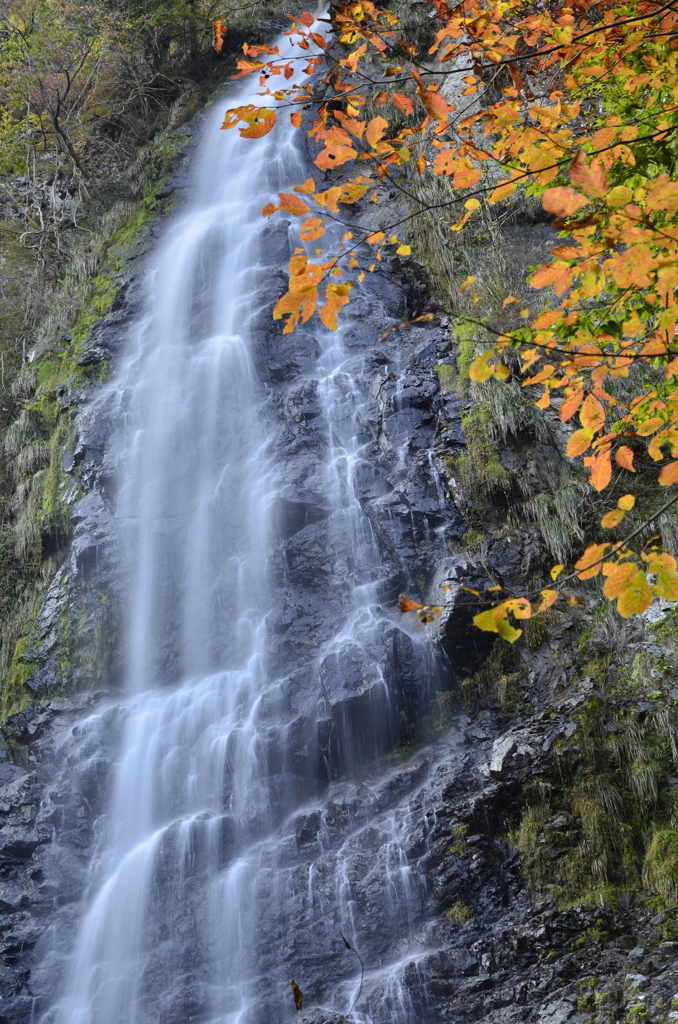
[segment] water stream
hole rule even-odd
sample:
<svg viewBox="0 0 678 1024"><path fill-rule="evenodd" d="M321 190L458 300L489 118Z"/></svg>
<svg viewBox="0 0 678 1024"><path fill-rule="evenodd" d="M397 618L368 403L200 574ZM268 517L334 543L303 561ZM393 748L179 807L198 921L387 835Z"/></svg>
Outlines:
<svg viewBox="0 0 678 1024"><path fill-rule="evenodd" d="M270 292L261 209L274 193L306 178L307 172L285 116L270 137L255 144L219 129L225 103L215 105L196 161L194 199L168 230L148 282L145 313L132 328L126 358L108 393L115 395L120 473L116 516L121 525L121 558L128 574L126 638L127 695L113 711L124 722L109 811L99 824L99 842L88 880L87 904L61 994L42 1020L51 1024L137 1024L191 1019L212 1024L271 1024L294 1019L290 974L305 985L308 1002L332 1007L359 1022L402 1024L427 1019L425 993L416 1010L400 981L425 949L425 883L406 851L408 821L403 815L356 813L346 834L333 834L320 810L327 777L304 789L289 768L291 741L280 723L271 725L285 686L267 646L267 623L279 597L270 569L281 481L274 453L274 416L256 363L254 326ZM392 698L393 626L382 610L383 570L379 542L357 496L355 482L370 454L358 425L362 397L341 333L318 332L315 381L328 454L313 486L324 493L327 542L347 609L317 653L315 676L319 697L352 666L364 697L355 714L340 711L332 772L350 773L370 752L379 753L395 738L399 711ZM321 822L310 855L285 839L285 825L295 814ZM422 639L411 643L421 688L432 681L431 653ZM112 711L108 706L77 727L95 736L109 729ZM312 969L323 956L337 959L333 980ZM367 878L376 916L355 897ZM291 906L313 926L298 929ZM250 101L255 87L247 86L236 102ZM291 223L288 245L298 244Z"/></svg>

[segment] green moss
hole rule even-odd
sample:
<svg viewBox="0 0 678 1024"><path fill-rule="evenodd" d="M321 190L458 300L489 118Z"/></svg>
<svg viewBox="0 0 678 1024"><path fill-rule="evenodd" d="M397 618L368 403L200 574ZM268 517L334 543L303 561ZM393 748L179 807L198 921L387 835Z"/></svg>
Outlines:
<svg viewBox="0 0 678 1024"><path fill-rule="evenodd" d="M35 670L34 666L23 658L36 646L36 638L33 632L36 622L39 605L36 605L24 633L16 642L12 659L2 689L2 703L1 708L3 717L19 710L31 702L25 686L26 681Z"/></svg>
<svg viewBox="0 0 678 1024"><path fill-rule="evenodd" d="M457 476L467 494L480 492L487 496L510 492L513 482L513 475L502 466L498 457L498 445L493 429L490 413L486 406L479 405L463 415L461 421L462 428L466 439L468 454L449 460L449 465L452 475Z"/></svg>
<svg viewBox="0 0 678 1024"><path fill-rule="evenodd" d="M469 828L468 824L461 823L454 826L451 831L453 842L450 848L450 853L457 856L463 855L467 849L467 839Z"/></svg>
<svg viewBox="0 0 678 1024"><path fill-rule="evenodd" d="M460 926L462 926L470 920L472 915L470 910L461 900L457 900L453 905L446 913L447 920Z"/></svg>
<svg viewBox="0 0 678 1024"><path fill-rule="evenodd" d="M678 831L670 829L664 829L654 833L646 853L643 868L643 879L646 885L658 892L665 904L675 903L678 899Z"/></svg>

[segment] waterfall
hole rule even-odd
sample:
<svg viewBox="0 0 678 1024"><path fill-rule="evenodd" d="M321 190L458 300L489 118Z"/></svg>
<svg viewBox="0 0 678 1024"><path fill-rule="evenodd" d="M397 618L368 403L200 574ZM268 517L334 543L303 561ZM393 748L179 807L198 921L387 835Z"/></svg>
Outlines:
<svg viewBox="0 0 678 1024"><path fill-rule="evenodd" d="M115 441L120 468L116 511L127 583L126 626L127 693L119 704L102 708L77 727L94 738L122 719L122 735L108 812L99 822L99 837L70 968L58 997L42 1019L51 1024L136 1024L199 1021L211 1024L270 1024L294 1019L289 980L297 976L310 1004L326 1005L358 1022L401 1024L428 1020L424 987L415 1010L410 993L424 950L425 883L408 851L408 816L350 805L339 782L330 793L337 827L321 808L328 782L381 754L396 738L404 709L394 696L393 678L406 670L415 708L433 679L433 660L425 639L410 637L381 607L394 582L385 579L379 540L362 507L356 484L371 454L359 421L364 398L355 376L356 354L349 344L356 322L337 332L316 331L313 379L325 445L313 479L305 481L322 505L324 548L316 558L330 560L341 613L313 657L315 722L326 741L306 737L305 767L295 769L288 678L270 651L270 621L285 581L272 568L272 553L285 526L279 507L283 486L275 452L274 413L261 370L256 330L282 277L269 258L273 230L260 213L273 194L303 180L308 173L285 112L267 139L254 143L219 129L225 103L215 104L197 160L193 200L167 231L148 281L145 311L131 330L127 354L107 393L117 408ZM298 244L295 224L283 227L282 260ZM316 823L310 855L290 835ZM378 914L356 893L366 879ZM233 104L256 100L256 86L247 86ZM333 978L323 977L322 956L337 964Z"/></svg>

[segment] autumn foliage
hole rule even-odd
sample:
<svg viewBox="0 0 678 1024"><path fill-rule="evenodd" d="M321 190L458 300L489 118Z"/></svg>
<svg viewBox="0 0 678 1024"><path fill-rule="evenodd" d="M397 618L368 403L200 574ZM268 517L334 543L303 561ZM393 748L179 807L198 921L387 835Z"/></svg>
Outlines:
<svg viewBox="0 0 678 1024"><path fill-rule="evenodd" d="M331 330L353 289L389 245L405 255L401 224L383 232L361 232L345 220L345 207L380 199L385 182L404 192L401 175L438 176L449 181L449 200L437 205L452 231L461 231L483 203L496 208L519 190L538 196L561 236L549 262L533 269L529 283L544 296L536 317L523 310L525 326L507 334L486 324L491 341L470 367L473 381L517 379L534 394L537 407L570 428L567 456L583 460L591 487L599 493L657 462L656 484L662 489L678 484L678 223L677 133L678 127L678 2L575 0L569 5L539 1L423 0L435 29L425 48L401 28L397 12L366 2L334 5L324 25L305 12L289 28L301 56L283 59L276 48L245 46L239 75L258 74L263 106L229 110L224 127L244 124L240 134L256 139L284 115L315 141L318 173L264 209L264 217L282 212L299 220L300 245L289 263L289 287L273 310L287 333L316 313ZM631 512L638 523L624 539L590 544L568 574L558 565L550 573L559 588L507 599L475 616L476 625L513 642L522 632L511 623L538 613L568 593L566 583L602 575L604 592L624 617L645 611L655 597L678 601L677 563L647 528L675 500L670 492L661 508L640 521L634 494L624 492L600 520L600 531L617 530ZM340 180L324 188L325 173L339 168ZM299 83L290 81L299 66L310 76ZM412 217L423 208L412 200Z"/></svg>

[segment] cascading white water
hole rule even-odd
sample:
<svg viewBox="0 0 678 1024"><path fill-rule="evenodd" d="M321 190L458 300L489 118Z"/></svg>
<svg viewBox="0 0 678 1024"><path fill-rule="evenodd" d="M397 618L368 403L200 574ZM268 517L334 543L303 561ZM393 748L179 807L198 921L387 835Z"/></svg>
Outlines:
<svg viewBox="0 0 678 1024"><path fill-rule="evenodd" d="M266 396L253 365L251 323L260 310L266 273L259 260L265 223L259 213L271 194L305 178L303 161L283 120L267 139L255 144L218 130L224 104L219 104L205 131L193 203L169 231L149 280L146 314L135 327L126 361L110 389L117 399L121 472L117 511L129 573L126 719L112 800L90 876L89 901L61 998L43 1018L51 1024L130 1024L175 1018L165 1011L188 976L195 994L185 1017L215 1024L248 1024L291 1019L282 996L262 992L265 957L258 925L263 907L274 919L284 892L301 884L319 943L326 943L328 912L335 920L332 942L342 933L357 947L370 922L357 920L351 889L356 840L321 854L315 881L287 868L284 850L269 839L287 809L268 772L259 716L262 705L280 690L266 664L266 619L276 599L266 572L271 543L271 512L278 485L266 424ZM333 544L347 568L350 612L319 656L327 663L347 649L363 651L388 704L381 616L376 608L381 570L378 544L354 490L354 475L363 457L355 418L361 399L349 370L341 333L320 335L319 392L330 447L324 478ZM411 1012L398 978L408 960L408 937L421 917L422 885L404 853L404 823L388 817L382 821L373 882L381 887L393 936L385 963L368 966L387 1020L405 1024ZM354 1002L360 985L355 960L325 997L342 1011ZM80 727L95 731L107 728L105 710ZM164 993L149 1017L149 991ZM251 87L234 102L249 102L257 91ZM331 890L332 908L322 902Z"/></svg>

